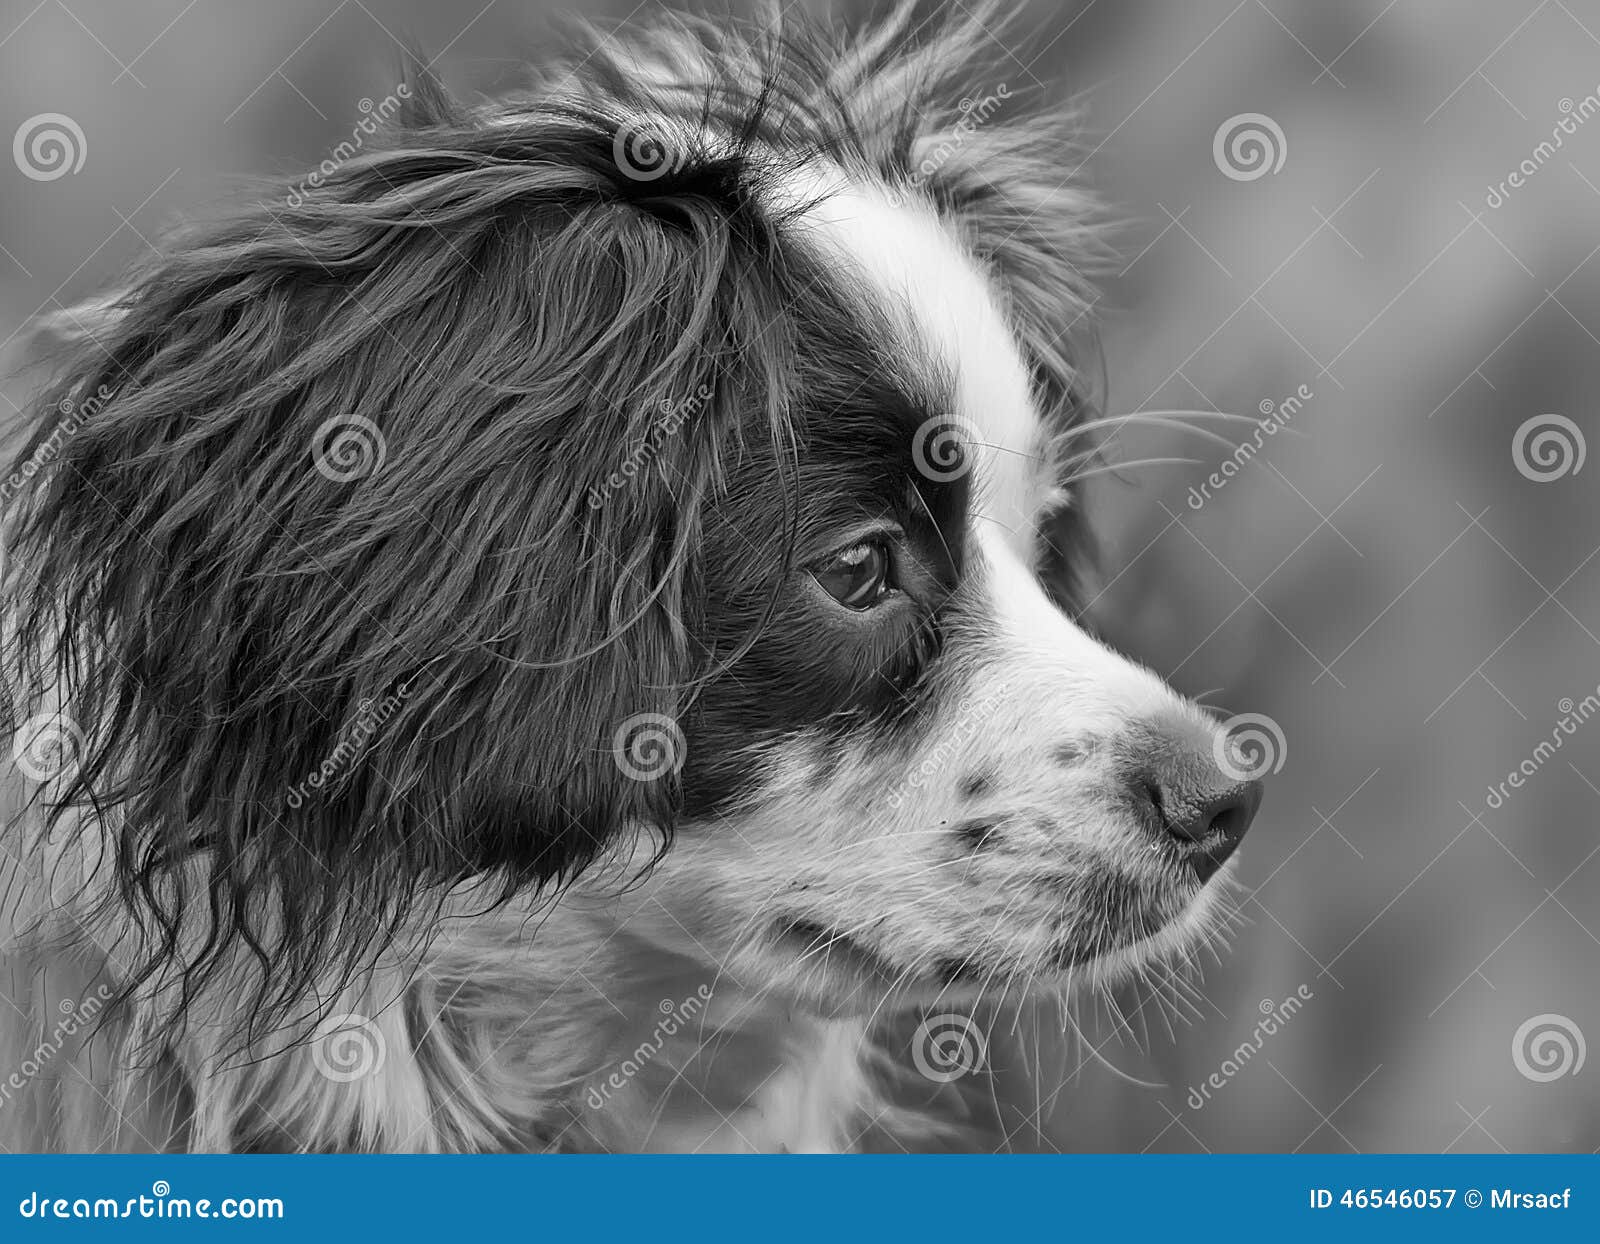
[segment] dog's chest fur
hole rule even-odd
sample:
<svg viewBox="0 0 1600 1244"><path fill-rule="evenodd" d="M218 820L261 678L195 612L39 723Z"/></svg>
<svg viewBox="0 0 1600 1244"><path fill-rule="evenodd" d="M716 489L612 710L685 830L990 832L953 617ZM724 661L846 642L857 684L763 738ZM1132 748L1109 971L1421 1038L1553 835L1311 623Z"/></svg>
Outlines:
<svg viewBox="0 0 1600 1244"><path fill-rule="evenodd" d="M850 1151L897 1119L911 1132L924 1130L885 1097L894 1073L862 1019L827 1019L744 992L725 979L663 956L641 965L635 948L613 943L585 964L531 953L522 938L526 915L476 921L465 936L435 939L423 958L382 968L341 992L303 1037L236 1055L221 1041L227 993L215 994L216 1015L194 1014L178 1047L152 1052L138 1041L162 1006L159 995L144 994L89 1039L86 1031L38 1079L37 1135L10 1138L31 1149L97 1149L109 1143L138 1149L461 1151L521 1149L582 1151L835 1152ZM77 950L58 954L42 942L16 967L37 981L33 1012L15 1024L18 1050L38 1044L69 997L86 996L109 972Z"/></svg>
<svg viewBox="0 0 1600 1244"><path fill-rule="evenodd" d="M868 1033L860 1021L830 1021L796 1015L783 1027L764 1033L730 1033L722 1050L710 1054L720 1073L708 1083L693 1075L691 1064L705 1057L690 1039L662 1052L663 1064L679 1068L664 1085L659 1076L639 1076L601 1111L586 1111L580 1124L605 1142L607 1132L619 1132L616 1147L626 1147L626 1133L633 1133L637 1147L674 1152L842 1152L854 1149L878 1093L862 1061Z"/></svg>
<svg viewBox="0 0 1600 1244"><path fill-rule="evenodd" d="M397 939L380 965L344 986L326 980L300 1016L240 1050L236 999L260 985L248 956L188 1003L180 1038L154 1046L148 1034L168 1031L176 981L157 978L136 987L130 1001L74 1033L28 1086L29 1101L2 1112L0 1138L13 1150L187 1149L206 1152L246 1150L815 1152L940 1147L972 1141L982 1107L967 1084L932 1085L911 1070L903 1018L891 1008L828 1018L764 987L749 988L645 919L619 923L614 903L571 897L551 905L512 904L486 911L476 902L414 939ZM0 1017L0 1051L30 1052L51 1036L76 999L112 995L127 929L85 886L36 926L20 910L5 967L26 1009ZM62 878L84 867L71 851L54 862Z"/></svg>

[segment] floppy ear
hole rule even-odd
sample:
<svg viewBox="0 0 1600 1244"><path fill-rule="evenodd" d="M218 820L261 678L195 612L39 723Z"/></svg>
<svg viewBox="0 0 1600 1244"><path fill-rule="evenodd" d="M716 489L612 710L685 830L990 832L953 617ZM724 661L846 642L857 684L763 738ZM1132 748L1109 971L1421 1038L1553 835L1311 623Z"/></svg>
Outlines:
<svg viewBox="0 0 1600 1244"><path fill-rule="evenodd" d="M727 244L694 234L692 209L669 223L608 193L610 142L568 119L513 133L433 130L352 162L294 204L281 199L184 232L134 280L121 308L38 404L23 462L54 446L48 466L32 476L11 545L4 603L18 620L12 652L37 701L59 686L79 752L55 807L91 801L103 812L123 894L156 945L134 976L179 959L186 991L241 940L286 1002L332 958L350 965L404 922L428 889L487 874L504 891L568 877L627 831L669 832L679 797L684 697L697 672L684 607L696 569L699 506L713 485L728 335L718 284ZM63 397L105 391L105 400L64 438L55 413ZM672 435L658 436L663 408L701 391L718 394ZM649 470L612 482L639 444L650 443Z"/></svg>

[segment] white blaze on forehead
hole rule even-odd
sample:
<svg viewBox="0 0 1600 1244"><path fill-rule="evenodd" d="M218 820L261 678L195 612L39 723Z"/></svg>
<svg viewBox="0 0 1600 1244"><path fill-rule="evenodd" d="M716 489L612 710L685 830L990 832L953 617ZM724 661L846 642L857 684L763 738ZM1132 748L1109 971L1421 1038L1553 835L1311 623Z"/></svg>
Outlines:
<svg viewBox="0 0 1600 1244"><path fill-rule="evenodd" d="M979 441L972 478L975 514L1001 527L1012 547L1031 562L1035 520L1048 486L1043 458L1043 431L1032 401L1028 372L987 278L928 204L914 198L894 203L880 185L850 181L841 170L813 166L792 173L781 191L784 209L804 208L793 227L798 237L824 250L824 258L836 261L846 289L859 283L878 296L879 308L927 356L939 362L955 383L955 410L928 413L959 418Z"/></svg>

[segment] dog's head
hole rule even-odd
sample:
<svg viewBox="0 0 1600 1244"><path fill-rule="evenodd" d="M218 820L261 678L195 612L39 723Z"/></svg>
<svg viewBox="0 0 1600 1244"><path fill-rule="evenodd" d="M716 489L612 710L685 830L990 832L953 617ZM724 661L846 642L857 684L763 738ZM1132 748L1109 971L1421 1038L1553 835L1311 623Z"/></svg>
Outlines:
<svg viewBox="0 0 1600 1244"><path fill-rule="evenodd" d="M597 46L525 97L466 112L423 78L398 89L393 132L222 220L180 232L115 303L66 320L90 340L38 413L10 543L14 654L36 686L60 695L77 753L53 800L95 804L117 886L146 942L132 970L180 976L191 990L249 948L269 1005L339 965L350 968L452 886L488 878L505 892L613 880L643 836L662 856L633 899L669 910L684 948L836 1000L870 980L941 989L1110 967L1194 936L1259 794L1221 769L1207 716L1084 629L1081 476L1095 458L1080 348L1095 235L1060 125L1023 112L1019 93L971 68L978 23L926 35L907 11L847 44L680 24Z"/></svg>

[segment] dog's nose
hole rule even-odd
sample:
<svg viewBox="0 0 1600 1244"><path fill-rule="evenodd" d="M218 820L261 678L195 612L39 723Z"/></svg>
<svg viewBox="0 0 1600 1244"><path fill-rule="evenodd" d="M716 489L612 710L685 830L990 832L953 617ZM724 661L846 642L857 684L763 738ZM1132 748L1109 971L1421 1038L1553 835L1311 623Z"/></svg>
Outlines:
<svg viewBox="0 0 1600 1244"><path fill-rule="evenodd" d="M1146 724L1127 733L1119 751L1126 766L1123 771L1136 799L1149 804L1143 816L1152 829L1158 828L1203 883L1209 880L1237 848L1260 806L1264 788L1260 780L1238 780L1223 770L1213 756L1210 733L1185 720L1163 720Z"/></svg>
<svg viewBox="0 0 1600 1244"><path fill-rule="evenodd" d="M1167 832L1182 844L1187 861L1202 882L1208 881L1238 846L1258 810L1263 794L1263 786L1259 779L1235 783L1203 794L1185 793L1173 787L1157 787L1157 808Z"/></svg>

